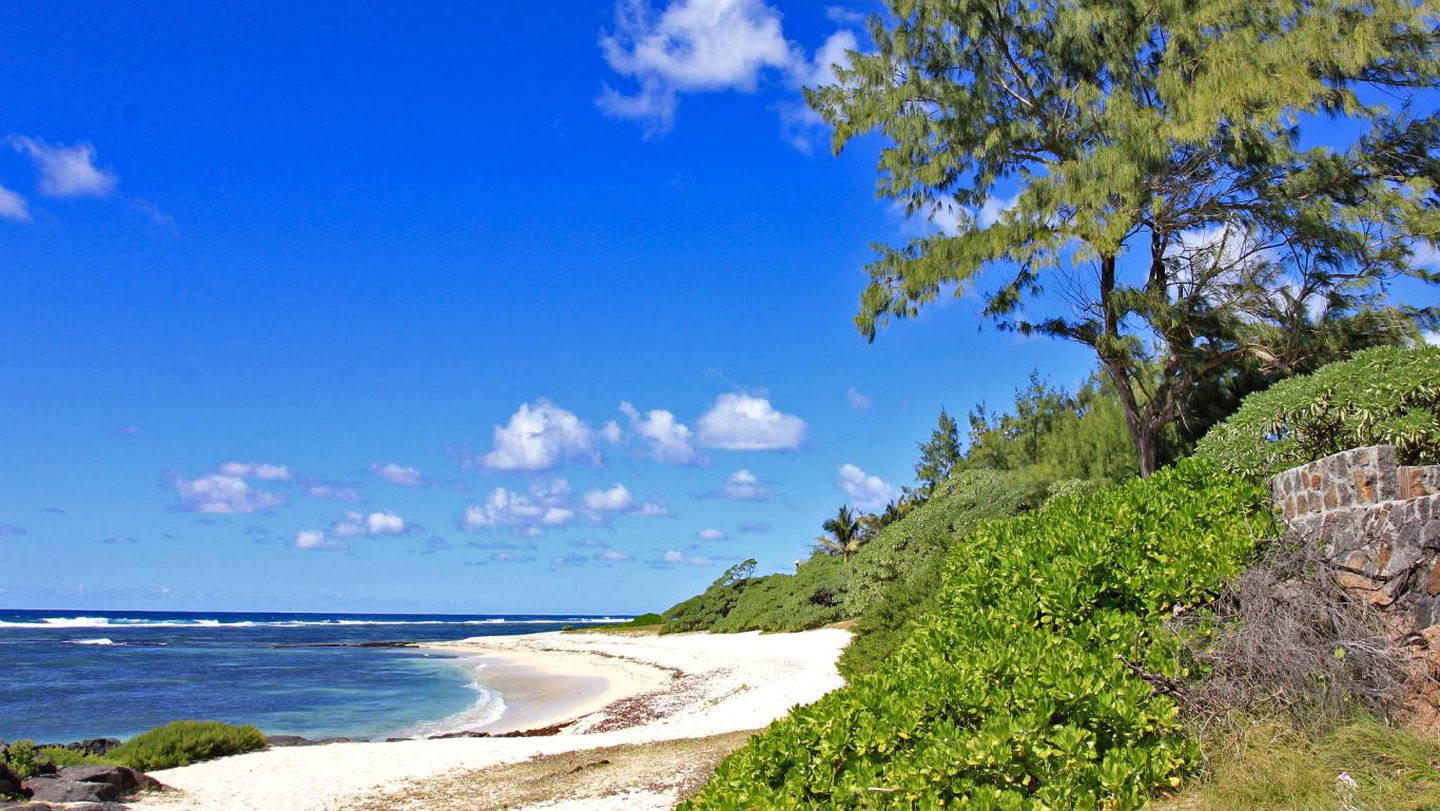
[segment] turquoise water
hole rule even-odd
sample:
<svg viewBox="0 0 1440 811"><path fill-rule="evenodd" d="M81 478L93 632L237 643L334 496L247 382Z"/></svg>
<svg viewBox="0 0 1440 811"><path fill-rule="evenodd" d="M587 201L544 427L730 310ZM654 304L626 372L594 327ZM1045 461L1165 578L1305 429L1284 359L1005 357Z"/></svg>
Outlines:
<svg viewBox="0 0 1440 811"><path fill-rule="evenodd" d="M494 721L503 709L503 697L484 687L479 662L411 648L361 647L365 643L451 640L475 636L532 633L611 618L576 616L496 615L384 615L0 610L0 670L5 674L0 696L0 738L63 742L93 737L126 737L181 717L253 724L268 734L377 738L456 731Z"/></svg>

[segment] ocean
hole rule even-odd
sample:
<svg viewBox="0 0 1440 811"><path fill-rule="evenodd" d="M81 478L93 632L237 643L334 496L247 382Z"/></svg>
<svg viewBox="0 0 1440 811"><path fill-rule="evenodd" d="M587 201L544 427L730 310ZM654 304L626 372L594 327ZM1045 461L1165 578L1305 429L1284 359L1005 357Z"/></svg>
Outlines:
<svg viewBox="0 0 1440 811"><path fill-rule="evenodd" d="M374 643L441 641L477 636L524 634L624 619L617 617L518 615L437 615L0 610L0 740L32 739L38 742L66 742L95 737L124 738L176 719L216 720L257 725L264 733L365 739L432 734L473 728L499 719L505 698L483 685L483 661L411 648L375 647Z"/></svg>

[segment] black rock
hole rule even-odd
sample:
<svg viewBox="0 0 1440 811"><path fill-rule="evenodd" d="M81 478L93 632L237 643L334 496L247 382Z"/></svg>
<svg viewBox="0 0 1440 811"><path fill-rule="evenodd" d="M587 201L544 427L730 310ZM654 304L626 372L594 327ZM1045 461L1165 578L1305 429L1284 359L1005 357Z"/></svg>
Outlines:
<svg viewBox="0 0 1440 811"><path fill-rule="evenodd" d="M4 763L0 761L0 796L23 796L20 778Z"/></svg>
<svg viewBox="0 0 1440 811"><path fill-rule="evenodd" d="M118 800L121 792L115 785L103 782L80 782L47 776L28 778L22 786L31 792L31 799L38 801L56 803L85 802L108 802Z"/></svg>
<svg viewBox="0 0 1440 811"><path fill-rule="evenodd" d="M454 732L431 735L427 739L432 740L436 740L460 738L486 738L491 737L491 733L487 732L463 731Z"/></svg>
<svg viewBox="0 0 1440 811"><path fill-rule="evenodd" d="M86 755L98 757L121 745L121 741L113 738L95 738L69 744L66 748L80 752Z"/></svg>
<svg viewBox="0 0 1440 811"><path fill-rule="evenodd" d="M305 746L315 745L317 742L300 736L292 735L266 735L265 740L266 744L271 747L282 747Z"/></svg>
<svg viewBox="0 0 1440 811"><path fill-rule="evenodd" d="M354 739L347 737L330 737L324 738L315 741L316 744L345 743L354 742Z"/></svg>
<svg viewBox="0 0 1440 811"><path fill-rule="evenodd" d="M80 765L63 768L59 773L59 779L87 783L105 783L115 787L121 795L127 795L140 790L147 790L160 787L160 783L147 775L124 766L94 765Z"/></svg>

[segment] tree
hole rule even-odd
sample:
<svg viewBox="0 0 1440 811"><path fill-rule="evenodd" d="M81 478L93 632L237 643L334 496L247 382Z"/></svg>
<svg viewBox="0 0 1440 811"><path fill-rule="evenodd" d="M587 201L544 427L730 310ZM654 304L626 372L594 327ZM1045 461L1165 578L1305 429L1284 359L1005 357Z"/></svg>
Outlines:
<svg viewBox="0 0 1440 811"><path fill-rule="evenodd" d="M1437 243L1440 118L1413 113L1414 92L1440 79L1434 0L1276 0L1064 0L1042 3L999 0L890 0L891 19L870 19L875 48L837 70L835 83L806 91L810 104L833 128L836 153L855 137L878 130L889 140L879 159L879 196L899 202L910 215L951 221L948 228L897 247L879 246L855 322L870 340L888 320L912 317L944 291L960 296L986 268L1004 269L1001 285L984 295L984 315L1004 328L1076 341L1092 349L1117 393L1144 476L1158 467L1160 438L1196 386L1243 357L1279 370L1292 360L1288 328L1385 309L1385 285L1399 275L1440 281L1413 263L1416 246ZM1303 136L1328 118L1346 119L1326 137L1352 137L1336 147L1313 145ZM1066 305L1051 313L1021 307L1045 288L1056 290ZM1400 102L1393 110L1376 103L1376 88ZM1013 200L997 196L1001 181L1019 186ZM1435 308L1403 312L1433 325Z"/></svg>
<svg viewBox="0 0 1440 811"><path fill-rule="evenodd" d="M826 534L816 536L817 545L830 555L841 557L847 564L853 554L858 551L864 539L861 524L856 515L847 505L842 505L835 516L824 521L821 528Z"/></svg>
<svg viewBox="0 0 1440 811"><path fill-rule="evenodd" d="M917 479L921 486L919 491L922 496L928 496L937 486L948 478L962 458L961 450L959 445L957 425L942 406L935 429L927 442L916 444L922 455L914 467Z"/></svg>

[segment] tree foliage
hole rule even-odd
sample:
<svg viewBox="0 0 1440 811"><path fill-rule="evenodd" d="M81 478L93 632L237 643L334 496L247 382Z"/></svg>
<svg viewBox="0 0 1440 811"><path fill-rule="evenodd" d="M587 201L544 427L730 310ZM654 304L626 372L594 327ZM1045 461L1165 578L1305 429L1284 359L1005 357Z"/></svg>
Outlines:
<svg viewBox="0 0 1440 811"><path fill-rule="evenodd" d="M1440 77L1434 0L1285 0L1263 4L1238 0L1077 0L1039 4L1002 0L890 0L890 18L870 20L875 51L856 54L834 83L807 92L810 103L835 129L835 148L876 130L888 140L880 158L878 193L916 216L954 219L954 227L895 247L881 245L855 321L870 339L891 318L909 318L948 289L958 296L992 266L1006 273L985 296L985 314L1006 327L1076 341L1094 350L1119 399L1143 475L1159 467L1161 434L1176 420L1192 388L1241 357L1283 370L1305 355L1293 336L1324 332L1327 321L1385 308L1383 283L1401 274L1436 280L1412 263L1415 243L1439 238L1440 118L1415 114L1408 100ZM1339 147L1316 146L1305 136L1328 118L1346 120L1328 134L1356 133ZM1069 305L1049 314L1021 310L1026 300L1048 285ZM1373 87L1400 101L1393 110L1374 102ZM1014 199L997 199L999 184L1018 185Z"/></svg>
<svg viewBox="0 0 1440 811"><path fill-rule="evenodd" d="M936 425L928 441L917 445L921 455L914 467L921 497L928 497L937 486L948 479L962 459L957 423L942 406Z"/></svg>
<svg viewBox="0 0 1440 811"><path fill-rule="evenodd" d="M1258 478L1350 448L1378 444L1394 445L1402 464L1440 464L1440 347L1409 348L1378 348L1359 353L1350 360L1325 366L1314 374L1292 378L1245 399L1240 409L1201 439L1196 454L1230 471Z"/></svg>

